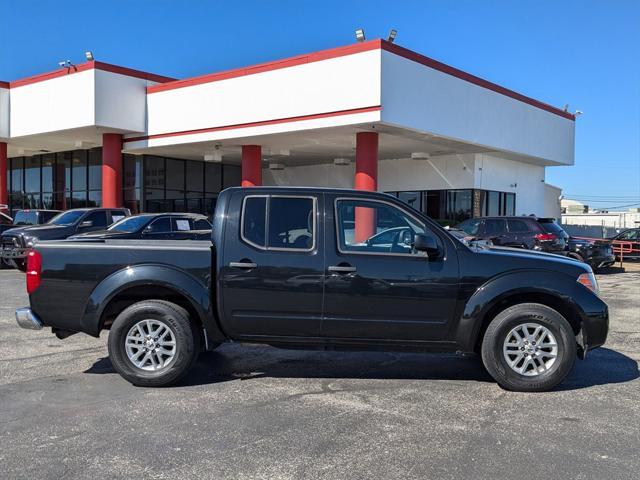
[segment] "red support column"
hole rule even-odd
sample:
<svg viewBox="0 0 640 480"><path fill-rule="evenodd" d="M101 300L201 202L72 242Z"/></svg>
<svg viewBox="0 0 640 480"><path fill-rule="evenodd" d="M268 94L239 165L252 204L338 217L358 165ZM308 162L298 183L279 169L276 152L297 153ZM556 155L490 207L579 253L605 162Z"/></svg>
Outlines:
<svg viewBox="0 0 640 480"><path fill-rule="evenodd" d="M262 185L262 163L261 146L257 145L242 145L242 160L241 171L242 178L241 187L247 187L258 186Z"/></svg>
<svg viewBox="0 0 640 480"><path fill-rule="evenodd" d="M122 135L109 133L103 134L102 149L102 206L108 208L122 207L122 171L123 167L122 152Z"/></svg>
<svg viewBox="0 0 640 480"><path fill-rule="evenodd" d="M360 132L356 134L356 170L354 184L354 188L358 190L377 191L378 167L378 133L372 132ZM376 222L374 209L361 207L355 208L355 242L361 242L369 238L375 234L375 228Z"/></svg>
<svg viewBox="0 0 640 480"><path fill-rule="evenodd" d="M8 189L7 187L8 171L7 142L0 142L0 204L8 204Z"/></svg>

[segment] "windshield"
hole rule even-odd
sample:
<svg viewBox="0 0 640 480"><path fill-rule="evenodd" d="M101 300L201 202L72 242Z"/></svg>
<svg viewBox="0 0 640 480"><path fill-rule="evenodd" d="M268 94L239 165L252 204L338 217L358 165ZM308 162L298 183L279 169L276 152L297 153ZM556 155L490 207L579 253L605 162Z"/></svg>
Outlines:
<svg viewBox="0 0 640 480"><path fill-rule="evenodd" d="M85 212L81 210L71 210L66 212L61 213L52 219L49 223L57 225L71 225L75 223Z"/></svg>
<svg viewBox="0 0 640 480"><path fill-rule="evenodd" d="M142 215L138 216L128 217L123 219L115 223L108 228L109 231L128 233L132 233L140 230L149 220L153 216Z"/></svg>
<svg viewBox="0 0 640 480"><path fill-rule="evenodd" d="M37 212L33 211L23 211L21 210L16 213L14 220L14 225L36 225L38 222Z"/></svg>

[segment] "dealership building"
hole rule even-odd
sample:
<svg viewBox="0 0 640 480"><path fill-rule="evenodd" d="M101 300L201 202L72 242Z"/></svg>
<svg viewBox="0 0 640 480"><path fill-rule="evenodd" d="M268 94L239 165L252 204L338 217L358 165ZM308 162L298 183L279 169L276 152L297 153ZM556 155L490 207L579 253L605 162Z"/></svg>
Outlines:
<svg viewBox="0 0 640 480"><path fill-rule="evenodd" d="M229 186L282 185L342 187L389 192L438 220L454 222L473 216L515 214L559 215L559 189L545 182L545 167L574 165L575 115L386 41L374 40L195 78L175 79L96 61L67 66L32 77L0 83L0 204L7 204L11 212L24 208L64 209L89 206L128 207L134 212L185 211L210 213L221 190Z"/></svg>

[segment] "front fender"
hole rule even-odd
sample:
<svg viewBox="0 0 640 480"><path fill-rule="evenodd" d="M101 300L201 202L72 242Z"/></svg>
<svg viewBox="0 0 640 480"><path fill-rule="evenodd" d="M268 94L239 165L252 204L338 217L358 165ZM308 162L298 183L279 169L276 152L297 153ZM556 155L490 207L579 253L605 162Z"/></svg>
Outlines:
<svg viewBox="0 0 640 480"><path fill-rule="evenodd" d="M551 296L562 303L579 317L585 347L593 348L604 343L608 329L608 312L606 304L596 295L578 282L573 276L564 273L540 270L519 270L494 277L478 288L466 303L456 333L456 339L464 351L473 351L487 315L495 306L512 297L521 295L540 294Z"/></svg>
<svg viewBox="0 0 640 480"><path fill-rule="evenodd" d="M195 278L183 271L167 265L144 264L127 267L113 273L99 283L89 296L81 322L83 331L98 337L102 325L100 324L102 315L109 302L119 294L132 287L157 285L172 290L186 298L197 313L211 340L225 339L214 321L214 313L210 298L209 288Z"/></svg>

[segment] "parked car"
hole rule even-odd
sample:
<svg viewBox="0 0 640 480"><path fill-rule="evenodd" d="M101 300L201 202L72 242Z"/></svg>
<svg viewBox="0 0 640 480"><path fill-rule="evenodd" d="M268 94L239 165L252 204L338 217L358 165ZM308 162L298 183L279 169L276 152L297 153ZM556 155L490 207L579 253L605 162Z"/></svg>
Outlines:
<svg viewBox="0 0 640 480"><path fill-rule="evenodd" d="M14 218L12 220L8 215L0 213L0 234L10 229L23 226L36 225L45 224L58 214L61 212L58 210L50 210L28 209L26 210L18 210ZM0 269L7 268L14 268L15 264L11 259L0 257Z"/></svg>
<svg viewBox="0 0 640 480"><path fill-rule="evenodd" d="M449 233L469 247L473 247L490 246L494 244L490 240L485 240L479 239L472 235L467 234L466 232L455 227L448 227L446 226L444 227L447 231Z"/></svg>
<svg viewBox="0 0 640 480"><path fill-rule="evenodd" d="M612 246L609 240L570 237L568 243L568 249L567 256L586 263L590 265L594 270L612 266L615 262L615 258Z"/></svg>
<svg viewBox="0 0 640 480"><path fill-rule="evenodd" d="M623 256L625 258L640 258L640 228L632 228L623 231L609 240L614 241L624 242L623 246L627 248L631 247L633 251L629 253L624 253Z"/></svg>
<svg viewBox="0 0 640 480"><path fill-rule="evenodd" d="M0 234L4 231L9 228L12 228L13 223L13 219L8 215L0 211Z"/></svg>
<svg viewBox="0 0 640 480"><path fill-rule="evenodd" d="M18 210L12 220L8 215L0 213L0 234L7 230L21 226L38 225L44 224L50 221L54 217L62 211L56 210L50 210L28 209L26 210Z"/></svg>
<svg viewBox="0 0 640 480"><path fill-rule="evenodd" d="M13 223L13 219L8 215L0 211L0 234L7 229L12 227ZM0 269L12 268L14 266L6 260L0 257ZM0 208L4 208L4 205L0 205Z"/></svg>
<svg viewBox="0 0 640 480"><path fill-rule="evenodd" d="M58 214L47 223L42 225L33 225L9 229L0 235L0 254L1 258L12 261L20 270L24 271L27 251L39 240L52 240L65 239L74 234L104 229L113 223L125 217L130 216L130 210L122 208L81 208L66 211Z"/></svg>
<svg viewBox="0 0 640 480"><path fill-rule="evenodd" d="M124 218L103 230L80 234L69 237L70 240L94 239L137 239L160 240L208 240L211 235L211 224L205 215L189 213L160 213L158 214L142 214Z"/></svg>
<svg viewBox="0 0 640 480"><path fill-rule="evenodd" d="M455 227L478 239L490 240L495 245L541 251L551 253L562 253L566 251L569 235L556 223L554 219L531 216L510 216L506 217L480 217L468 219Z"/></svg>
<svg viewBox="0 0 640 480"><path fill-rule="evenodd" d="M417 350L479 353L487 370L503 388L520 391L544 391L556 386L569 374L576 360L605 342L608 331L608 308L599 296L597 282L590 266L556 255L498 247L468 248L432 220L387 194L347 190L256 187L224 189L217 200L211 242L127 240L41 242L29 252L26 278L30 307L16 310L17 323L23 328L40 329L47 325L61 339L79 331L98 337L103 330L110 330L108 344L112 365L126 379L135 385L162 386L176 383L189 371L201 349L211 350L224 341L268 344L284 348Z"/></svg>

